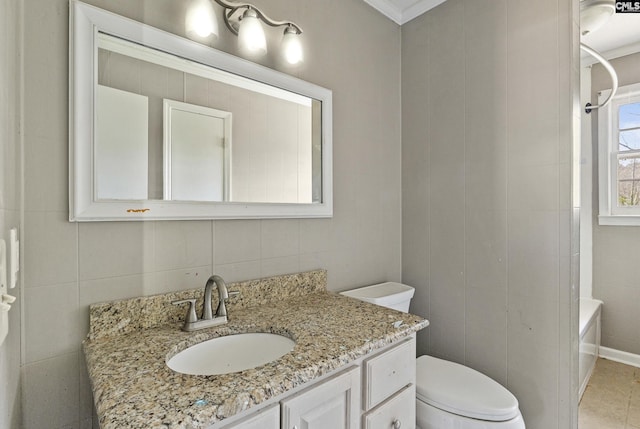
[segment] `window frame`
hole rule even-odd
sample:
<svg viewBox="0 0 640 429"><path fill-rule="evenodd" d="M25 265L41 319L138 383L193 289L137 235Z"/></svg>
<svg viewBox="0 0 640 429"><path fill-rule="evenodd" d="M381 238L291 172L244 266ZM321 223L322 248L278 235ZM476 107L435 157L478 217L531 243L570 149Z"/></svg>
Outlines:
<svg viewBox="0 0 640 429"><path fill-rule="evenodd" d="M598 221L600 225L627 225L640 226L640 206L632 207L619 207L617 203L618 193L619 122L618 117L619 107L627 104L640 103L640 83L620 87L617 93L608 105L598 110L598 165L599 187L599 210ZM612 91L604 90L599 95L598 102L603 103ZM640 151L632 151L631 153L640 153Z"/></svg>

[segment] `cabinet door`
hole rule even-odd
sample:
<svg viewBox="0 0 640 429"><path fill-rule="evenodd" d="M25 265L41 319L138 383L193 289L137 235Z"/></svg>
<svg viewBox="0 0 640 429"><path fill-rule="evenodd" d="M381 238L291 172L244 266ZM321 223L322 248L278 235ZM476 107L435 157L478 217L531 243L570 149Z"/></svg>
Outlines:
<svg viewBox="0 0 640 429"><path fill-rule="evenodd" d="M247 418L238 422L225 427L224 429L280 429L280 409L279 404L276 404L259 411Z"/></svg>
<svg viewBox="0 0 640 429"><path fill-rule="evenodd" d="M360 391L360 367L353 367L292 397L282 401L282 429L359 429Z"/></svg>

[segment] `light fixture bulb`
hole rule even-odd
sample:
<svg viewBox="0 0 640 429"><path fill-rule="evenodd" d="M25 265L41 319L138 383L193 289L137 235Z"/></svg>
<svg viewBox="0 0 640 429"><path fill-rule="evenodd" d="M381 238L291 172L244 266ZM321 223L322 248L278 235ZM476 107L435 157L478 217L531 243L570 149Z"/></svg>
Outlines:
<svg viewBox="0 0 640 429"><path fill-rule="evenodd" d="M188 7L185 20L185 24L187 36L193 39L205 39L211 37L218 38L218 26L215 12L211 3L210 0L192 0Z"/></svg>
<svg viewBox="0 0 640 429"><path fill-rule="evenodd" d="M293 26L289 25L285 29L283 37L282 44L283 53L287 62L293 65L300 63L304 60L304 55L301 42L299 33Z"/></svg>
<svg viewBox="0 0 640 429"><path fill-rule="evenodd" d="M240 49L250 54L259 55L264 55L267 51L265 34L257 14L255 10L249 8L244 13L240 22L238 34Z"/></svg>

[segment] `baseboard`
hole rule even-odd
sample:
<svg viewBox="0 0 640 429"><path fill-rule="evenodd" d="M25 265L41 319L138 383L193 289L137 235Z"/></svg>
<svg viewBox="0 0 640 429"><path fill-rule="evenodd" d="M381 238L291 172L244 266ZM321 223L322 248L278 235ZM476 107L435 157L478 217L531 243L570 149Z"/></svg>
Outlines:
<svg viewBox="0 0 640 429"><path fill-rule="evenodd" d="M621 363L632 366L640 368L640 355L617 350L601 346L599 348L599 356L603 358Z"/></svg>

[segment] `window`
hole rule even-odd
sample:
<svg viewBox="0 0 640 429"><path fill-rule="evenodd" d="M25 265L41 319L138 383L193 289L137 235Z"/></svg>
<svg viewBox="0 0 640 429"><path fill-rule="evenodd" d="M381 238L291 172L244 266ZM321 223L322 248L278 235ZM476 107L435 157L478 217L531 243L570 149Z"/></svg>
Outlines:
<svg viewBox="0 0 640 429"><path fill-rule="evenodd" d="M600 109L599 116L599 224L604 225L640 225L640 83L632 85L621 87L616 95L608 105ZM600 95L600 102L607 98L609 90Z"/></svg>

